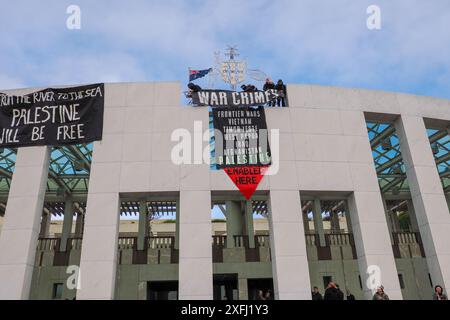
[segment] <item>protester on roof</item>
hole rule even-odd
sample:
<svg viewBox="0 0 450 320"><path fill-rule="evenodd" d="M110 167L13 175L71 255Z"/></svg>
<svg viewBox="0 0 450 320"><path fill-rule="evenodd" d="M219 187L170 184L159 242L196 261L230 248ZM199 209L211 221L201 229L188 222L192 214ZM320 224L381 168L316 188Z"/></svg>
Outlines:
<svg viewBox="0 0 450 320"><path fill-rule="evenodd" d="M286 87L281 79L280 78L277 82L277 83L275 86L275 90L276 90L278 95L277 100L277 106L283 107L286 106L286 100L285 102L286 96Z"/></svg>
<svg viewBox="0 0 450 320"><path fill-rule="evenodd" d="M275 85L271 79L267 77L265 83L263 87L263 91L272 90L276 89L275 88ZM276 105L276 101L274 98L274 100L269 102L268 105L269 107L274 106Z"/></svg>
<svg viewBox="0 0 450 320"><path fill-rule="evenodd" d="M264 83L263 90L266 91L271 89L275 89L275 85L273 81L269 78L266 78L265 85Z"/></svg>
<svg viewBox="0 0 450 320"><path fill-rule="evenodd" d="M202 88L198 85L195 84L191 82L186 86L193 92L197 92L202 90Z"/></svg>

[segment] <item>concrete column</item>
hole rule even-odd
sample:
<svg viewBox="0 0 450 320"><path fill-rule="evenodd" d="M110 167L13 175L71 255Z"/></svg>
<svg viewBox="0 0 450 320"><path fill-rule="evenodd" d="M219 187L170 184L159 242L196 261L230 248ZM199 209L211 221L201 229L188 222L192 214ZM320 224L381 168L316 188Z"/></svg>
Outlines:
<svg viewBox="0 0 450 320"><path fill-rule="evenodd" d="M364 293L367 299L372 299L376 286L382 284L390 298L394 300L402 299L401 291L398 278L397 271L384 210L381 197L379 191L355 191L349 198L348 204L352 217L352 226L356 250L359 269L362 280Z"/></svg>
<svg viewBox="0 0 450 320"><path fill-rule="evenodd" d="M39 237L41 238L45 238L48 237L51 220L51 213L45 210L44 210L42 214Z"/></svg>
<svg viewBox="0 0 450 320"><path fill-rule="evenodd" d="M337 211L332 211L330 212L331 218L331 230L335 232L339 232L340 230L339 216Z"/></svg>
<svg viewBox="0 0 450 320"><path fill-rule="evenodd" d="M235 248L234 239L234 235L243 235L244 217L241 208L241 201L226 201L226 213L227 211L226 217L227 239L227 248Z"/></svg>
<svg viewBox="0 0 450 320"><path fill-rule="evenodd" d="M285 300L292 299L311 300L311 295L310 280L303 223L300 198L299 192L295 190L290 191L280 190L270 190L269 209L270 240L275 299Z"/></svg>
<svg viewBox="0 0 450 320"><path fill-rule="evenodd" d="M213 299L213 277L211 227L211 195L209 190L180 190L180 244L179 273L179 300L202 299Z"/></svg>
<svg viewBox="0 0 450 320"><path fill-rule="evenodd" d="M419 232L419 227L414 207L412 200L407 200L407 203L408 213L411 225L412 232Z"/></svg>
<svg viewBox="0 0 450 320"><path fill-rule="evenodd" d="M40 224L48 175L50 151L49 147L24 147L18 149L14 172L12 180L0 238L0 300L11 299L29 299L32 275L36 250L36 245L40 229Z"/></svg>
<svg viewBox="0 0 450 320"><path fill-rule="evenodd" d="M390 212L387 207L386 201L382 195L382 202L385 215L390 239L392 244L394 243L393 228L393 223L392 216Z"/></svg>
<svg viewBox="0 0 450 320"><path fill-rule="evenodd" d="M72 227L73 221L73 204L72 200L68 199L65 202L63 225L60 243L60 251L66 251L67 247L68 240L71 234Z"/></svg>
<svg viewBox="0 0 450 320"><path fill-rule="evenodd" d="M348 208L347 201L344 201L344 207L345 215L347 226L347 228L349 233L353 233L352 226L352 218Z"/></svg>
<svg viewBox="0 0 450 320"><path fill-rule="evenodd" d="M249 299L248 292L248 288L247 279L245 278L238 278L238 286L239 296L239 300L247 300Z"/></svg>
<svg viewBox="0 0 450 320"><path fill-rule="evenodd" d="M302 212L303 223L305 232L306 233L310 231L309 225L309 221L307 213L304 213Z"/></svg>
<svg viewBox="0 0 450 320"><path fill-rule="evenodd" d="M320 199L316 199L314 200L313 213L314 225L315 229L315 233L319 235L320 246L325 246L326 244L322 218L322 212L321 208Z"/></svg>
<svg viewBox="0 0 450 320"><path fill-rule="evenodd" d="M175 239L175 243L174 248L178 250L179 248L180 226L180 222L179 213L180 212L179 208L179 204L180 204L179 200L177 200L176 205L176 224Z"/></svg>
<svg viewBox="0 0 450 320"><path fill-rule="evenodd" d="M254 229L253 216L253 212L252 201L250 200L251 201L246 201L245 216L245 220L246 228L249 244L249 248L255 248L255 236Z"/></svg>
<svg viewBox="0 0 450 320"><path fill-rule="evenodd" d="M439 284L444 287L445 292L450 290L450 216L449 211L427 133L423 119L419 117L409 116L403 116L395 122L397 133L399 137L400 147L405 165L409 185L413 203L430 273L434 285Z"/></svg>
<svg viewBox="0 0 450 320"><path fill-rule="evenodd" d="M116 280L120 202L119 194L120 176L120 164L111 161L112 151L105 140L94 142L88 194L87 198L82 248L81 252L80 269L81 288L77 290L77 300L90 299L94 300L105 299L103 300L114 299L114 295ZM118 141L119 147L122 142Z"/></svg>
<svg viewBox="0 0 450 320"><path fill-rule="evenodd" d="M388 213L390 216L392 221L393 231L396 232L400 232L401 230L401 229L398 216L397 211L389 211Z"/></svg>
<svg viewBox="0 0 450 320"><path fill-rule="evenodd" d="M119 211L120 205L118 192L104 193L91 193L92 185L92 175L96 180L95 166L92 166L90 186L87 202L80 267L81 288L77 292L77 300L95 300L102 299L107 300L114 299L114 294L116 277L119 224Z"/></svg>
<svg viewBox="0 0 450 320"><path fill-rule="evenodd" d="M148 235L148 213L146 201L140 201L139 204L139 220L138 233L137 246L137 250L144 250L145 248L145 244L146 238Z"/></svg>
<svg viewBox="0 0 450 320"><path fill-rule="evenodd" d="M78 237L82 237L83 233L84 217L84 213L78 212L77 211L77 215L75 229L75 235Z"/></svg>

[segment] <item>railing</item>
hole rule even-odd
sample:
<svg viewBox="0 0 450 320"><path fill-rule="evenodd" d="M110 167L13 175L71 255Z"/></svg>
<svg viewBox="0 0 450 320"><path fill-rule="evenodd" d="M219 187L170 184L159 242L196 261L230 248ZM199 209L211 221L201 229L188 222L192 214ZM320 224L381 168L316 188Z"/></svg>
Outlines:
<svg viewBox="0 0 450 320"><path fill-rule="evenodd" d="M245 235L233 235L233 243L235 249L244 249L245 253L245 260L243 261L250 262L261 262L261 255L260 248L270 249L270 239L269 235L258 235L254 236L254 247L250 249L249 240L249 236ZM213 235L212 238L212 247L213 263L220 263L224 262L224 251L227 247L227 235ZM270 250L268 251L269 256L268 261L270 261ZM263 262L266 262L266 257Z"/></svg>
<svg viewBox="0 0 450 320"><path fill-rule="evenodd" d="M169 263L165 260L167 262L162 262L162 259L168 255L170 259L170 263L178 263L178 251L175 247L175 236L153 237L145 237L145 245L142 251L137 249L138 237L119 237L118 241L119 253L119 264L122 264L124 254L124 250L132 250L132 255L131 264L154 264ZM156 262L149 262L149 249L156 250L152 255L156 254ZM165 251L161 249L170 249L170 252Z"/></svg>
<svg viewBox="0 0 450 320"><path fill-rule="evenodd" d="M342 246L354 246L353 235L349 233L331 233L329 234L325 234L325 241L327 245Z"/></svg>
<svg viewBox="0 0 450 320"><path fill-rule="evenodd" d="M316 235L317 234L305 234L305 237L306 245L315 245L317 244Z"/></svg>
<svg viewBox="0 0 450 320"><path fill-rule="evenodd" d="M137 237L119 237L118 241L118 245L119 249L134 249L137 244Z"/></svg>
<svg viewBox="0 0 450 320"><path fill-rule="evenodd" d="M408 250L408 255L405 257L412 257L418 255L412 252L416 252L413 247L419 248L421 257L426 257L421 237L419 232L393 232L393 244L392 246L395 259L396 258L404 258L405 251L400 250L400 245L403 247L407 246ZM402 253L403 252L403 256Z"/></svg>
<svg viewBox="0 0 450 320"><path fill-rule="evenodd" d="M156 249L173 248L175 243L175 237L169 236L165 237L148 237L147 240L147 247L151 249Z"/></svg>
<svg viewBox="0 0 450 320"><path fill-rule="evenodd" d="M60 238L39 238L38 241L37 246L37 250L42 251L54 251L59 250L60 242Z"/></svg>
<svg viewBox="0 0 450 320"><path fill-rule="evenodd" d="M261 247L269 248L270 246L270 236L268 235L258 235L256 236L255 237L255 242L256 246Z"/></svg>
<svg viewBox="0 0 450 320"><path fill-rule="evenodd" d="M216 235L212 236L212 243L213 247L226 247L227 243L227 236L221 235Z"/></svg>
<svg viewBox="0 0 450 320"><path fill-rule="evenodd" d="M416 232L393 232L393 236L394 244L419 244L421 243L420 238L420 234Z"/></svg>
<svg viewBox="0 0 450 320"><path fill-rule="evenodd" d="M234 246L239 248L240 247L248 248L249 246L248 237L243 235L235 235L233 236L234 242Z"/></svg>
<svg viewBox="0 0 450 320"><path fill-rule="evenodd" d="M314 233L305 233L305 239L306 245L316 247L318 260L329 260L333 259L332 254L331 246L335 246L340 247L340 256L343 260L344 254L343 247L351 247L351 256L356 260L357 256L353 235L354 234L348 233L342 233L337 232L331 233L324 234L325 244L321 247L319 235Z"/></svg>
<svg viewBox="0 0 450 320"><path fill-rule="evenodd" d="M82 244L82 238L80 237L76 237L78 238L69 238L68 241L68 245L70 249L81 250Z"/></svg>
<svg viewBox="0 0 450 320"><path fill-rule="evenodd" d="M49 237L45 238L39 238L38 241L37 246L37 250L42 251L59 251L60 248L61 238L52 237ZM82 245L82 238L80 237L74 237L72 238L68 238L67 243L67 251L70 250L80 250Z"/></svg>

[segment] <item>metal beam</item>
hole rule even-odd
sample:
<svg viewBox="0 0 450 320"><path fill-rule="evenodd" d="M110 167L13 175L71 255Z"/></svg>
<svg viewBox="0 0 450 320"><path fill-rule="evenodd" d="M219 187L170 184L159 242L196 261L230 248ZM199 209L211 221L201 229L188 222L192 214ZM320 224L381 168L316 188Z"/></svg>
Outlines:
<svg viewBox="0 0 450 320"><path fill-rule="evenodd" d="M405 177L399 178L397 178L390 182L384 186L382 188L382 192L386 192L397 185L402 182L406 179L406 175Z"/></svg>
<svg viewBox="0 0 450 320"><path fill-rule="evenodd" d="M371 145L372 149L375 149L377 146L379 144L385 139L391 135L395 132L395 127L392 125L391 125L384 129L381 133L380 133L375 136L371 141Z"/></svg>
<svg viewBox="0 0 450 320"><path fill-rule="evenodd" d="M86 171L90 172L91 165L89 161L83 153L77 148L71 145L67 145L69 146L65 146L78 160L82 161L86 170Z"/></svg>
<svg viewBox="0 0 450 320"><path fill-rule="evenodd" d="M380 173L385 170L396 164L402 160L401 154L400 154L395 157L381 165L377 168L376 169L377 173Z"/></svg>
<svg viewBox="0 0 450 320"><path fill-rule="evenodd" d="M2 167L0 167L0 176L4 176L5 178L12 179L12 173L4 168Z"/></svg>
<svg viewBox="0 0 450 320"><path fill-rule="evenodd" d="M448 135L447 131L439 131L434 134L430 136L429 137L430 143L432 143L441 139L442 138L446 137Z"/></svg>

